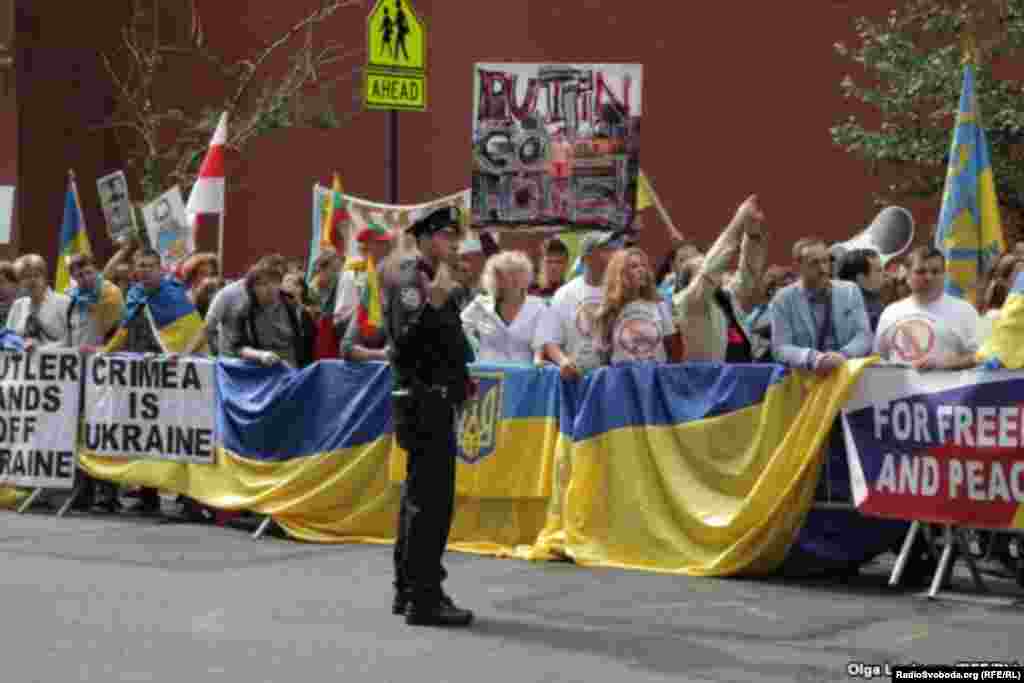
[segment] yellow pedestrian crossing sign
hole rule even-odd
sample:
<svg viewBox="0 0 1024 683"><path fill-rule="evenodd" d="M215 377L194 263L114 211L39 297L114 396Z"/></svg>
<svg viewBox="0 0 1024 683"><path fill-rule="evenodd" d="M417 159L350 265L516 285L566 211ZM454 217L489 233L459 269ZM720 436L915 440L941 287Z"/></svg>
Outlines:
<svg viewBox="0 0 1024 683"><path fill-rule="evenodd" d="M366 107L372 109L393 109L426 111L426 26L417 15L408 0L378 0L367 20L368 50L364 97Z"/></svg>

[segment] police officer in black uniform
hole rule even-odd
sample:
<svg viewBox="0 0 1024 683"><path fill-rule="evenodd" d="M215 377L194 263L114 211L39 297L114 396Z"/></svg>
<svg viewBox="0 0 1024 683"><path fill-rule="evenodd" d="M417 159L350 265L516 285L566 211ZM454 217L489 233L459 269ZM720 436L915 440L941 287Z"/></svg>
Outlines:
<svg viewBox="0 0 1024 683"><path fill-rule="evenodd" d="M393 411L396 439L408 454L406 479L403 487L394 556L396 592L392 612L404 615L409 625L469 626L474 614L456 606L440 587L447 574L440 562L447 543L454 507L456 446L455 423L457 412L473 390L467 365L474 359L472 349L464 333L455 297L456 285L447 270L455 255L460 223L457 208L438 209L408 228L416 238L419 254L400 261L396 279L389 289L386 326L393 377Z"/></svg>

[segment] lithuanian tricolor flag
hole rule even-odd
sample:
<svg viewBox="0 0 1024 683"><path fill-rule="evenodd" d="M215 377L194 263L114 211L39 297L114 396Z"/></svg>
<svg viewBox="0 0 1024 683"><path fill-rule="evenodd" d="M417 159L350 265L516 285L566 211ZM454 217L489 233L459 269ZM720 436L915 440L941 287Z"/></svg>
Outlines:
<svg viewBox="0 0 1024 683"><path fill-rule="evenodd" d="M332 189L325 203L323 219L321 223L321 247L328 246L334 247L339 255L345 254L345 236L340 224L349 219L344 204L342 184L339 175L334 173Z"/></svg>

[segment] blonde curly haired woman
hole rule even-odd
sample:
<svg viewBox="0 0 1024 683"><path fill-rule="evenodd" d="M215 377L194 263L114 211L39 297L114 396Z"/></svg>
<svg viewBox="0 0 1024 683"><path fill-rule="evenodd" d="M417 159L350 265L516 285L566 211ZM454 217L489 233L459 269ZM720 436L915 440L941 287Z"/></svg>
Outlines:
<svg viewBox="0 0 1024 683"><path fill-rule="evenodd" d="M605 273L605 301L597 315L596 323L600 345L606 362L613 364L634 361L679 362L682 358L682 343L670 311L656 288L654 274L646 253L636 247L623 250L614 255Z"/></svg>

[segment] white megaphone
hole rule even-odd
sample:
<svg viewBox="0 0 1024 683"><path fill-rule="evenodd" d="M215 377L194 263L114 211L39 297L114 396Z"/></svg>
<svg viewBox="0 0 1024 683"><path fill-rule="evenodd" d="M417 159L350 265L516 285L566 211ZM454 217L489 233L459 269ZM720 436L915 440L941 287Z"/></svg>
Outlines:
<svg viewBox="0 0 1024 683"><path fill-rule="evenodd" d="M859 234L846 242L834 244L830 250L835 258L837 270L844 254L859 249L869 249L878 253L883 267L890 260L905 252L912 244L915 231L914 221L910 212L903 207L890 206L882 210L867 228Z"/></svg>

